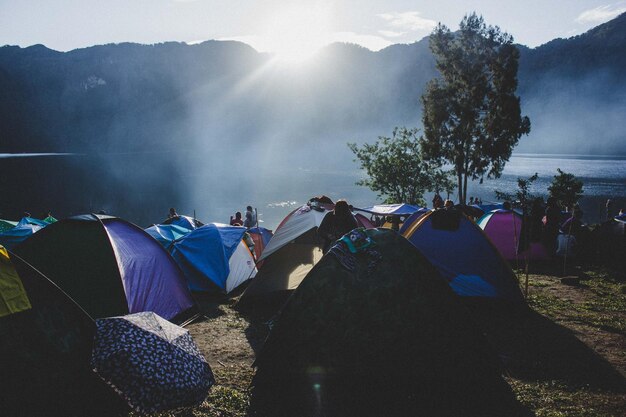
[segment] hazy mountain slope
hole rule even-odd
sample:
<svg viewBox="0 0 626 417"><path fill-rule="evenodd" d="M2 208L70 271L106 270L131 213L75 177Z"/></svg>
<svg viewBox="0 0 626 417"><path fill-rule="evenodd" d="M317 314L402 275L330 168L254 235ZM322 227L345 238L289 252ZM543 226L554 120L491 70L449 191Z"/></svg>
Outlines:
<svg viewBox="0 0 626 417"><path fill-rule="evenodd" d="M314 139L331 143L349 140L368 140L379 134L388 134L395 125L418 125L420 118L420 97L426 83L436 75L427 39L411 45L395 45L375 53L355 45L335 44L320 52L318 59L307 66L294 69L273 65L270 58L241 43L209 41L199 45L168 43L150 46L133 44L106 45L60 53L38 45L27 48L0 47L0 152L27 151L79 151L116 152L208 146L217 141L235 148L270 139L289 147ZM597 153L626 152L623 134L626 122L621 116L626 108L626 14L575 38L558 39L534 49L521 47L520 88L525 113L531 117L533 128L531 136L521 142L519 150L573 153L577 151Z"/></svg>

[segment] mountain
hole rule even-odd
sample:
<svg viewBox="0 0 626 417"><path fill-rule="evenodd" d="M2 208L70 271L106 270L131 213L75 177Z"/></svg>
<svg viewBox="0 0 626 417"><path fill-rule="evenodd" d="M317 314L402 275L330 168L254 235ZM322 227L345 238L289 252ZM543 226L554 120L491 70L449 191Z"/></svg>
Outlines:
<svg viewBox="0 0 626 417"><path fill-rule="evenodd" d="M54 186L19 204L37 204L49 197L76 199L78 193L91 207L102 194L113 200L126 197L129 190L142 195L145 200L175 197L187 186L211 189L233 187L233 178L248 175L251 166L262 167L263 175L293 167L326 167L353 164L346 142L370 142L380 135L389 135L395 126L420 126L420 98L428 81L437 76L427 38L409 45L394 45L376 52L351 44L333 44L323 49L309 65L294 68L277 65L270 55L261 53L242 43L230 41L209 41L194 45L172 42L154 45L142 45L129 43L97 46L61 53L39 45L23 48L11 46L0 47L0 153L25 152L75 152L89 158L89 173L69 162L58 175L72 186ZM567 39L557 39L533 49L520 45L519 94L522 99L522 112L531 118L532 133L520 141L517 152L626 154L626 13L581 35ZM37 189L44 173L32 165L4 162L0 166L0 189L14 191L19 187ZM155 196L147 197L147 190L152 188Z"/></svg>

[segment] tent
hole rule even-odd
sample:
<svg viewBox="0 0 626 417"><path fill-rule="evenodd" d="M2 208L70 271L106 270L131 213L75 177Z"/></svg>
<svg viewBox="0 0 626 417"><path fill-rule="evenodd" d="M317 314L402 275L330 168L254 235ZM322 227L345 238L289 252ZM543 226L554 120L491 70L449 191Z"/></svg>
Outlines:
<svg viewBox="0 0 626 417"><path fill-rule="evenodd" d="M49 223L45 221L30 217L24 217L18 222L17 226L20 227L18 226L32 225L42 227L46 227Z"/></svg>
<svg viewBox="0 0 626 417"><path fill-rule="evenodd" d="M13 228L18 225L16 224L19 222L9 221L11 220L0 219L0 233L2 233Z"/></svg>
<svg viewBox="0 0 626 417"><path fill-rule="evenodd" d="M405 216L409 216L417 212L425 213L430 209L425 208L402 203L403 204L384 204L376 205L368 207L355 209L356 210L361 211L372 214L384 216L390 215Z"/></svg>
<svg viewBox="0 0 626 417"><path fill-rule="evenodd" d="M176 241L180 239L190 233L193 229L188 229L184 227L173 224L166 225L154 225L144 230L160 243L164 248L169 249L172 244Z"/></svg>
<svg viewBox="0 0 626 417"><path fill-rule="evenodd" d="M317 234L317 229L326 215L332 211L328 209L317 210L308 205L304 205L290 213L277 228L271 240L265 248L258 261L263 261L263 265L260 269L254 281L252 281L240 298L238 305L242 306L252 299L265 294L295 289L315 263L321 259L322 253L322 243Z"/></svg>
<svg viewBox="0 0 626 417"><path fill-rule="evenodd" d="M117 415L110 407L114 407L116 402L115 396L92 372L89 364L95 325L86 313L53 283L19 257L0 250L0 311L9 304L9 311L5 310L0 314L0 389L0 413L4 416L19 416L52 415L56 416Z"/></svg>
<svg viewBox="0 0 626 417"><path fill-rule="evenodd" d="M307 275L274 321L274 325L254 364L257 369L251 385L250 414L261 417L312 416L344 417L465 416L518 416L520 408L510 388L501 376L498 360L466 310L436 270L419 251L397 233L386 229L365 230L369 245L353 255L348 245L339 241Z"/></svg>
<svg viewBox="0 0 626 417"><path fill-rule="evenodd" d="M193 217L183 215L179 215L174 217L169 218L162 222L163 225L169 225L171 224L183 227L184 228L193 230L204 225L205 224Z"/></svg>
<svg viewBox="0 0 626 417"><path fill-rule="evenodd" d="M107 317L151 310L168 320L181 321L193 313L194 304L181 272L172 258L155 240L137 226L116 217L90 214L64 219L50 225L15 248L15 252L43 273L64 291L94 318Z"/></svg>
<svg viewBox="0 0 626 417"><path fill-rule="evenodd" d="M478 226L482 229L504 258L509 262L518 261L522 261L527 258L532 261L545 261L550 260L549 254L542 242L529 242L529 247L520 251L520 241L522 241L522 229L523 217L515 211L498 209L488 212L477 221Z"/></svg>
<svg viewBox="0 0 626 417"><path fill-rule="evenodd" d="M49 224L51 224L57 222L58 220L51 215L48 215L47 217L43 219L43 221Z"/></svg>
<svg viewBox="0 0 626 417"><path fill-rule="evenodd" d="M196 291L209 291L217 288L228 293L247 280L253 278L257 271L252 254L243 239L246 228L216 223L211 223L194 230L179 240L175 241L171 247L171 254L184 273L190 289Z"/></svg>
<svg viewBox="0 0 626 417"><path fill-rule="evenodd" d="M321 258L323 243L316 233L326 215L332 212L334 205L330 204L312 204L308 203L291 212L278 226L275 233L258 260L264 262L256 277L245 290L239 301L239 305L242 306L256 298L265 296L271 293L279 293L297 288L304 277ZM357 221L362 226L366 227L358 216Z"/></svg>
<svg viewBox="0 0 626 417"><path fill-rule="evenodd" d="M35 233L43 228L40 226L31 224L20 221L16 226L4 232L0 233L0 244L4 246L9 249L12 249L19 244L27 239Z"/></svg>
<svg viewBox="0 0 626 417"><path fill-rule="evenodd" d="M268 229L261 227L256 227L250 228L247 231L251 238L254 244L254 251L255 259L259 259L265 247L267 246L273 235L272 231ZM257 264L258 269L262 264Z"/></svg>
<svg viewBox="0 0 626 417"><path fill-rule="evenodd" d="M419 249L438 270L456 293L462 296L485 297L522 301L522 296L515 275L508 264L478 226L459 211L441 209L422 215L414 215L406 221L400 233Z"/></svg>

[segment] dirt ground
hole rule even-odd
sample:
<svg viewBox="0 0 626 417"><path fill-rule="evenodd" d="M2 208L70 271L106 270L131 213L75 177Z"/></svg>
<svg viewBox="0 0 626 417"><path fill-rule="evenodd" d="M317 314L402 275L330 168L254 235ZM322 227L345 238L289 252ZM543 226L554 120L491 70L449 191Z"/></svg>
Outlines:
<svg viewBox="0 0 626 417"><path fill-rule="evenodd" d="M566 279L548 274L533 274L529 275L528 308L512 309L508 306L471 302L466 303L478 325L484 332L503 362L507 380L514 390L519 400L538 416L626 416L626 277L621 273L596 269L588 270L577 269ZM245 416L248 404L248 387L254 373L252 364L268 333L271 312L246 316L234 308L235 299L204 296L197 299L202 312L206 317L187 326L194 339L210 363L216 378L216 385L212 388L208 401L188 415L201 416ZM523 288L525 275L518 273Z"/></svg>

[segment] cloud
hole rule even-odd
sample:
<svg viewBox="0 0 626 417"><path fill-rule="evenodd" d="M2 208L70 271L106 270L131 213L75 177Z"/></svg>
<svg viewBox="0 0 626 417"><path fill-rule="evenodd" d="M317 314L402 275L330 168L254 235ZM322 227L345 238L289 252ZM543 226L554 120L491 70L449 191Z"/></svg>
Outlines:
<svg viewBox="0 0 626 417"><path fill-rule="evenodd" d="M390 38L394 38L402 36L406 34L406 32L399 32L387 30L379 30L378 33L385 37Z"/></svg>
<svg viewBox="0 0 626 417"><path fill-rule="evenodd" d="M420 16L420 12L416 11L408 11L406 12L391 12L380 14L378 16L389 23L393 27L400 30L417 31L430 31L438 24L433 20L424 18Z"/></svg>
<svg viewBox="0 0 626 417"><path fill-rule="evenodd" d="M335 32L332 36L333 42L340 42L357 44L362 46L373 51L377 51L387 47L393 44L393 43L386 39L379 36L374 35L370 35L358 34L354 32Z"/></svg>
<svg viewBox="0 0 626 417"><path fill-rule="evenodd" d="M598 24L606 22L625 12L626 12L626 2L620 2L614 4L606 5L583 11L575 20L577 23L586 24Z"/></svg>

